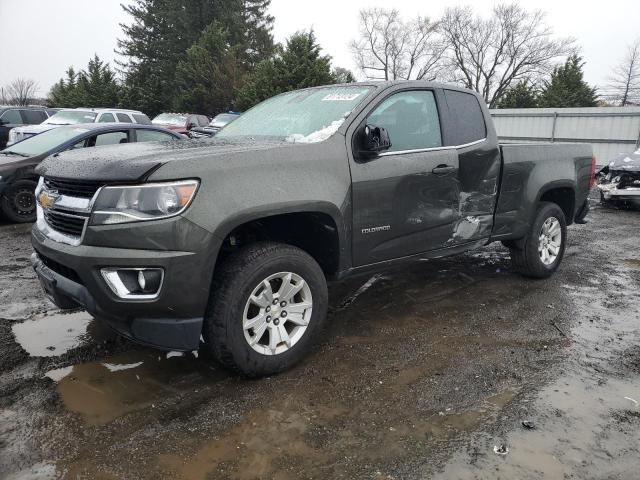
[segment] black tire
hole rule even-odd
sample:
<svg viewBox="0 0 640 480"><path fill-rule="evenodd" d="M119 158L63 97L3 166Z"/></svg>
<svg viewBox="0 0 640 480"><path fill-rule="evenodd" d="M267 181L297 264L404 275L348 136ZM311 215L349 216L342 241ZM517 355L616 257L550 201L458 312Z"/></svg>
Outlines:
<svg viewBox="0 0 640 480"><path fill-rule="evenodd" d="M565 216L561 208L555 203L544 202L539 205L534 219L531 225L529 232L522 243L522 248L513 248L510 250L513 269L525 276L535 278L547 278L555 272L562 261L566 245L567 237L566 221ZM560 245L558 254L551 264L544 264L539 251L540 236L543 225L546 219L554 218L558 220L560 227Z"/></svg>
<svg viewBox="0 0 640 480"><path fill-rule="evenodd" d="M231 370L253 377L267 376L278 373L291 367L303 358L322 329L327 314L328 296L325 276L316 261L304 251L291 245L268 242L249 245L229 256L216 269L203 329L204 345L220 363ZM243 327L243 320L246 306L250 296L263 280L279 272L290 272L300 276L309 287L313 305L307 328L299 339L284 352L270 355L257 352L247 341ZM271 329L264 332L271 338ZM271 327L279 322L272 320Z"/></svg>
<svg viewBox="0 0 640 480"><path fill-rule="evenodd" d="M21 223L34 222L36 219L36 207L35 190L37 186L36 182L28 180L19 180L8 186L2 194L0 201L0 209L4 217L10 221L16 223Z"/></svg>

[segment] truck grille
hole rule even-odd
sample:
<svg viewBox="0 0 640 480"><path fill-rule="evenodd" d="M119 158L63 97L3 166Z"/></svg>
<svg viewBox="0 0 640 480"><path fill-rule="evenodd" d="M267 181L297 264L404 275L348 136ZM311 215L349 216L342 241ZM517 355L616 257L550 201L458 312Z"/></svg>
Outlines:
<svg viewBox="0 0 640 480"><path fill-rule="evenodd" d="M56 191L61 195L84 198L91 198L103 184L102 182L90 181L80 181L64 180L52 178L45 178L44 183L47 189Z"/></svg>
<svg viewBox="0 0 640 480"><path fill-rule="evenodd" d="M50 210L43 210L44 219L51 228L59 232L76 237L81 237L85 223L88 219L88 217L79 215Z"/></svg>

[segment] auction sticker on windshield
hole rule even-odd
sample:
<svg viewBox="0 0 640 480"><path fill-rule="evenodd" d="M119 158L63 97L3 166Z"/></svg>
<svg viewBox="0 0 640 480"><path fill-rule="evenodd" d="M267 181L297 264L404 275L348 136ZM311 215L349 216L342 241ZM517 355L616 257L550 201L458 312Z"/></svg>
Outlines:
<svg viewBox="0 0 640 480"><path fill-rule="evenodd" d="M350 94L342 93L332 93L334 94L329 94L322 98L322 101L352 101L357 98L361 94L359 93Z"/></svg>

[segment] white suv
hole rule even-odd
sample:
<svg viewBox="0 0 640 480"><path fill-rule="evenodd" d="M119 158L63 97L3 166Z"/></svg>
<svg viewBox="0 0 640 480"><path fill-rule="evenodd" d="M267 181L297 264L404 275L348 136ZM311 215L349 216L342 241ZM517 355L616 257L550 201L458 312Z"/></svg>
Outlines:
<svg viewBox="0 0 640 480"><path fill-rule="evenodd" d="M120 109L106 109L77 108L73 109L63 109L59 111L40 124L13 128L9 132L7 146L11 145L38 134L63 125L79 124L84 123L106 123L110 122L121 123L128 123L151 124L151 122L147 116L140 111Z"/></svg>

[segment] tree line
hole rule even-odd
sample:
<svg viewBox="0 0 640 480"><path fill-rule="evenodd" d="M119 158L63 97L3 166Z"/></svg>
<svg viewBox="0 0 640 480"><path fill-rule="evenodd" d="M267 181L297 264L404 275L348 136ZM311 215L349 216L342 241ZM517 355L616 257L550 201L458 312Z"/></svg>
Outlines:
<svg viewBox="0 0 640 480"><path fill-rule="evenodd" d="M226 0L222 2L207 0L136 0L133 4L122 6L134 18L131 25L121 25L124 35L118 42L118 52L123 59L113 68L96 57L90 60L86 69L76 72L72 67L51 90L49 100L52 106L121 106L140 110L152 116L163 111L178 111L211 114L231 110L244 110L271 96L292 89L354 80L353 74L345 69L332 67L330 57L322 54L313 30L294 33L282 44L275 44L272 34L274 18L268 14L269 0Z"/></svg>
<svg viewBox="0 0 640 480"><path fill-rule="evenodd" d="M332 65L331 57L324 55L312 30L297 32L280 44L275 43L272 34L274 19L268 12L270 0L137 0L123 7L132 18L131 24L122 25L123 37L117 41L120 59L113 67L96 56L79 72L71 67L50 91L48 101L51 106L64 107L89 106L95 107L118 106L137 109L151 115L166 111L185 111L210 114L231 110L244 110L273 95L298 88L355 81L355 76L348 70ZM506 108L595 106L599 98L622 105L640 104L640 40L630 47L624 59L612 72L612 77L604 92L599 92L584 80L584 63L578 52L575 39L555 37L542 11L529 11L516 4L500 4L486 17L478 16L471 7L451 7L437 20L419 16L406 21L396 9L371 8L360 11L358 31L350 46L360 77L377 80L419 79L455 83L479 92L491 108Z"/></svg>

